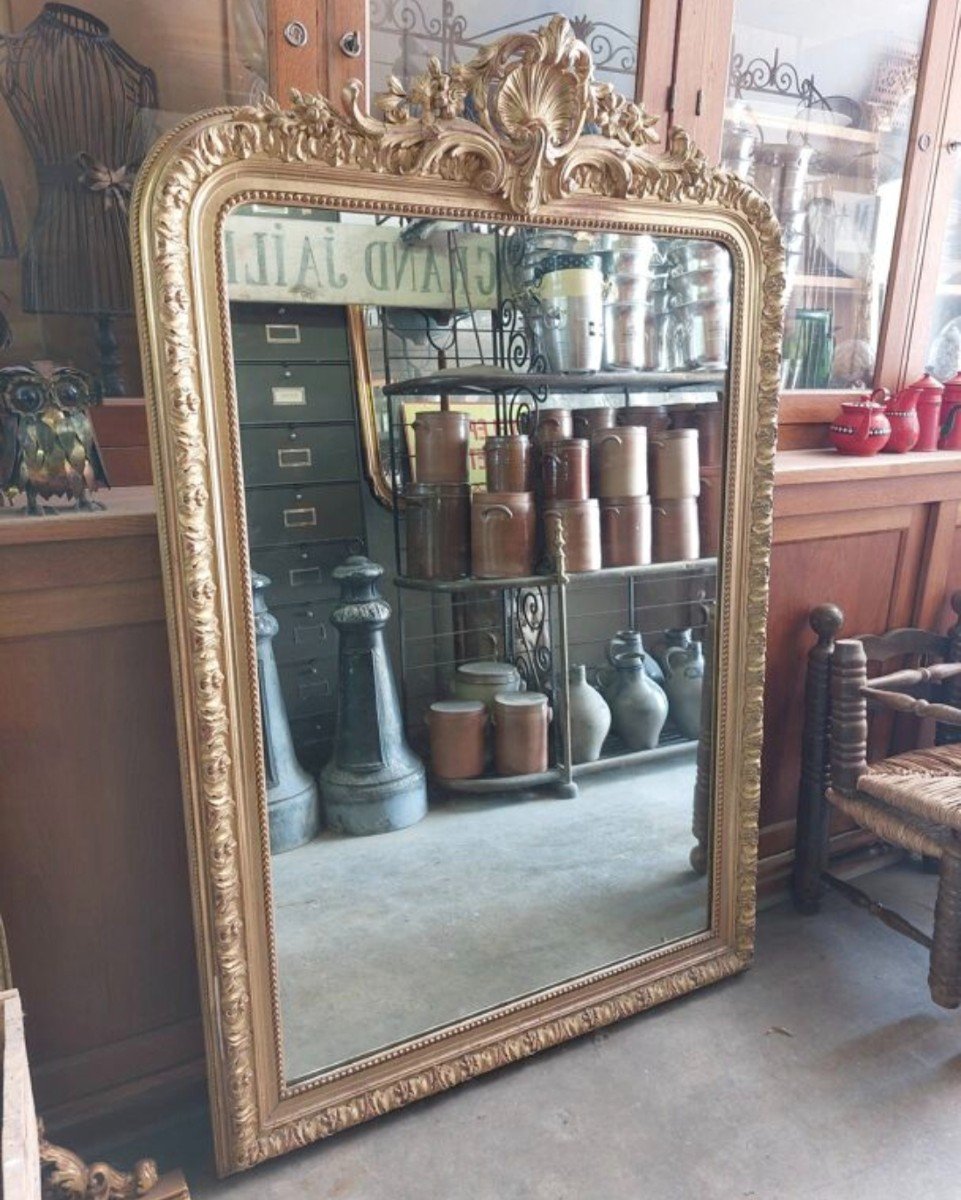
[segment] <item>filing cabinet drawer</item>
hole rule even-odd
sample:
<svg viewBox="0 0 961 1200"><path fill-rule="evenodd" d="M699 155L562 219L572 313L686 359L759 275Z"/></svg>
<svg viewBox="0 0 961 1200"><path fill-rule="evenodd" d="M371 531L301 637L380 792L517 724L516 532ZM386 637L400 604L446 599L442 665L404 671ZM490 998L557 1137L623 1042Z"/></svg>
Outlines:
<svg viewBox="0 0 961 1200"><path fill-rule="evenodd" d="M233 356L237 362L246 360L284 362L324 359L347 361L349 356L345 309L341 306L299 305L263 305L238 303L231 306Z"/></svg>
<svg viewBox="0 0 961 1200"><path fill-rule="evenodd" d="M289 720L312 715L336 713L336 690L337 668L336 660L311 659L303 662L278 664L281 687Z"/></svg>
<svg viewBox="0 0 961 1200"><path fill-rule="evenodd" d="M249 486L289 483L289 484L359 479L359 468L354 429L349 425L300 425L281 428L247 428L240 430L245 484Z"/></svg>
<svg viewBox="0 0 961 1200"><path fill-rule="evenodd" d="M251 546L300 543L306 540L328 540L356 537L363 527L360 491L357 483L308 485L298 488L247 489L246 498L249 542Z"/></svg>
<svg viewBox="0 0 961 1200"><path fill-rule="evenodd" d="M306 601L292 605L272 606L271 610L279 625L279 630L273 640L274 655L279 665L318 658L336 657L338 645L337 630L330 621L331 614L338 604L336 599L322 601Z"/></svg>
<svg viewBox="0 0 961 1200"><path fill-rule="evenodd" d="M354 385L350 365L337 363L301 364L289 363L278 364L236 364L235 372L240 425L323 421L352 421L354 409Z"/></svg>
<svg viewBox="0 0 961 1200"><path fill-rule="evenodd" d="M276 606L318 598L335 598L340 592L331 572L350 555L363 552L364 546L361 538L330 545L320 543L304 543L293 546L251 550L252 569L271 578L271 586L267 592L267 605L272 609Z"/></svg>

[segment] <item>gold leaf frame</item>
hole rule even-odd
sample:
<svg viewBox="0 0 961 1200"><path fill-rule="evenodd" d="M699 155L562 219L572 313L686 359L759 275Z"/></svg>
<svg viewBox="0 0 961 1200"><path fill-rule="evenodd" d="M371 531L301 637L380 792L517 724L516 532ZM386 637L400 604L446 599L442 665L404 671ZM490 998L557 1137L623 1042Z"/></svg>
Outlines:
<svg viewBox="0 0 961 1200"><path fill-rule="evenodd" d="M672 130L664 156L652 152L652 121L640 108L594 80L590 54L561 17L542 30L505 38L446 74L435 61L408 94L393 80L379 121L359 109L359 84L345 89L345 113L324 98L295 94L289 111L268 100L262 107L214 111L188 119L155 147L139 178L132 207L138 314L147 381L154 475L156 479L216 1152L221 1173L243 1169L739 971L753 956L763 677L784 266L778 224L767 201L740 179L710 165L682 131ZM224 221L235 206L251 202L317 206L380 213L713 238L730 249L734 270L725 517L719 585L719 637L709 924L705 931L309 1078L285 1083L274 946L263 759L256 699L254 641L222 241Z"/></svg>

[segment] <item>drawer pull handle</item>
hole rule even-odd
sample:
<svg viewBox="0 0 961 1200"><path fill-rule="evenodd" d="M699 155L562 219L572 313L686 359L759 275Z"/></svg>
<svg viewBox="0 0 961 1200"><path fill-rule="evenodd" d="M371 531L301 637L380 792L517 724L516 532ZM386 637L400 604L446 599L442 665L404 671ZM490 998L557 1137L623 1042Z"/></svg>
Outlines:
<svg viewBox="0 0 961 1200"><path fill-rule="evenodd" d="M298 324L268 324L264 326L266 341L270 344L301 344L301 330Z"/></svg>
<svg viewBox="0 0 961 1200"><path fill-rule="evenodd" d="M327 638L327 627L324 625L298 625L294 627L294 642L298 644L306 642L326 642Z"/></svg>
<svg viewBox="0 0 961 1200"><path fill-rule="evenodd" d="M317 525L317 512L315 506L284 509L283 513L284 527L289 528Z"/></svg>
<svg viewBox="0 0 961 1200"><path fill-rule="evenodd" d="M294 568L289 571L289 586L294 587L303 586L310 583L321 583L321 568L315 567Z"/></svg>
<svg viewBox="0 0 961 1200"><path fill-rule="evenodd" d="M310 447L291 449L278 449L277 453L278 465L281 469L290 469L308 467L312 466L312 452Z"/></svg>
<svg viewBox="0 0 961 1200"><path fill-rule="evenodd" d="M306 391L305 387L288 386L290 387L271 387L271 400L273 405L279 407L306 406L307 402Z"/></svg>

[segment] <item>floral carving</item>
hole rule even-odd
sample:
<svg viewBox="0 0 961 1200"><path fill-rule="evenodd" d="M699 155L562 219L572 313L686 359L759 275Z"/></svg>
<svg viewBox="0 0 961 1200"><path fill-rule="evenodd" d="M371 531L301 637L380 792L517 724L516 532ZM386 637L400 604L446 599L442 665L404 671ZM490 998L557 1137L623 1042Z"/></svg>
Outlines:
<svg viewBox="0 0 961 1200"><path fill-rule="evenodd" d="M146 359L154 475L161 492L161 539L180 713L180 743L196 872L194 884L219 1161L224 1171L246 1167L743 969L752 955L764 648L783 281L779 228L767 201L740 179L710 165L682 131L671 131L663 155L652 153L654 121L637 105L593 79L591 55L559 16L538 32L509 36L447 73L434 60L408 93L393 80L375 118L362 110L357 83L345 89L343 110L322 97L294 93L289 109L274 102L190 118L157 146L139 176L133 200L138 303ZM595 198L631 199L642 222L646 205L672 206L701 237L720 229L737 257L735 311L745 323L752 361L730 368L731 404L746 411L754 444L740 444L728 484L744 494L745 538L726 533L723 562L739 562L747 584L740 587L739 703L716 731L716 763L733 763L734 784L721 802L735 806L734 820L716 818L713 829L734 832L725 859L732 873L723 894L716 870L711 910L730 922L708 947L685 950L696 960L677 967L667 950L593 980L589 998L576 982L531 1001L512 1027L495 1014L431 1036L410 1059L404 1046L336 1076L333 1099L325 1078L285 1090L283 1080L257 1081L270 1045L281 1070L275 976L272 1014L262 1014L269 939L255 895L270 882L243 877L256 852L250 845L251 798L239 793L237 761L251 753L232 707L239 666L226 641L235 616L225 600L224 562L230 559L218 497L224 476L239 477L238 462L215 462L224 398L212 393L198 329L228 320L223 281L214 296L199 295L192 260L204 251L190 241L214 179L245 162L276 179L272 190L254 190L247 198L307 204L335 180L344 204L389 209L377 195L378 177L404 175L422 181L425 213L445 199L445 213L480 221L549 216L553 202L581 194ZM298 1105L290 1117L261 1108L272 1088ZM731 612L731 578L724 572L718 610ZM456 210L442 182L462 184L463 207ZM569 205L563 220L590 226L598 217L572 217ZM304 166L315 178L305 197Z"/></svg>

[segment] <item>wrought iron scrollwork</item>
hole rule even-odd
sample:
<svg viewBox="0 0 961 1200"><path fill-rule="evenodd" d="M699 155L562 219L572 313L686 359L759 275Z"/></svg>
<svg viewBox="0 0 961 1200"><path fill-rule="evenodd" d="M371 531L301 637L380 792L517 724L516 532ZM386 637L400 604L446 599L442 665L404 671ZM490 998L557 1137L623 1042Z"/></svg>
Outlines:
<svg viewBox="0 0 961 1200"><path fill-rule="evenodd" d="M805 107L823 109L830 112L831 105L816 86L813 74L803 78L793 63L781 60L779 49L775 48L771 60L758 56L746 61L744 53L732 52L729 80L730 89L736 98L741 99L744 92L781 96L798 100Z"/></svg>
<svg viewBox="0 0 961 1200"><path fill-rule="evenodd" d="M527 689L553 694L553 660L550 642L549 619L549 591L544 586L517 589L513 596L513 628L514 638L513 661Z"/></svg>

